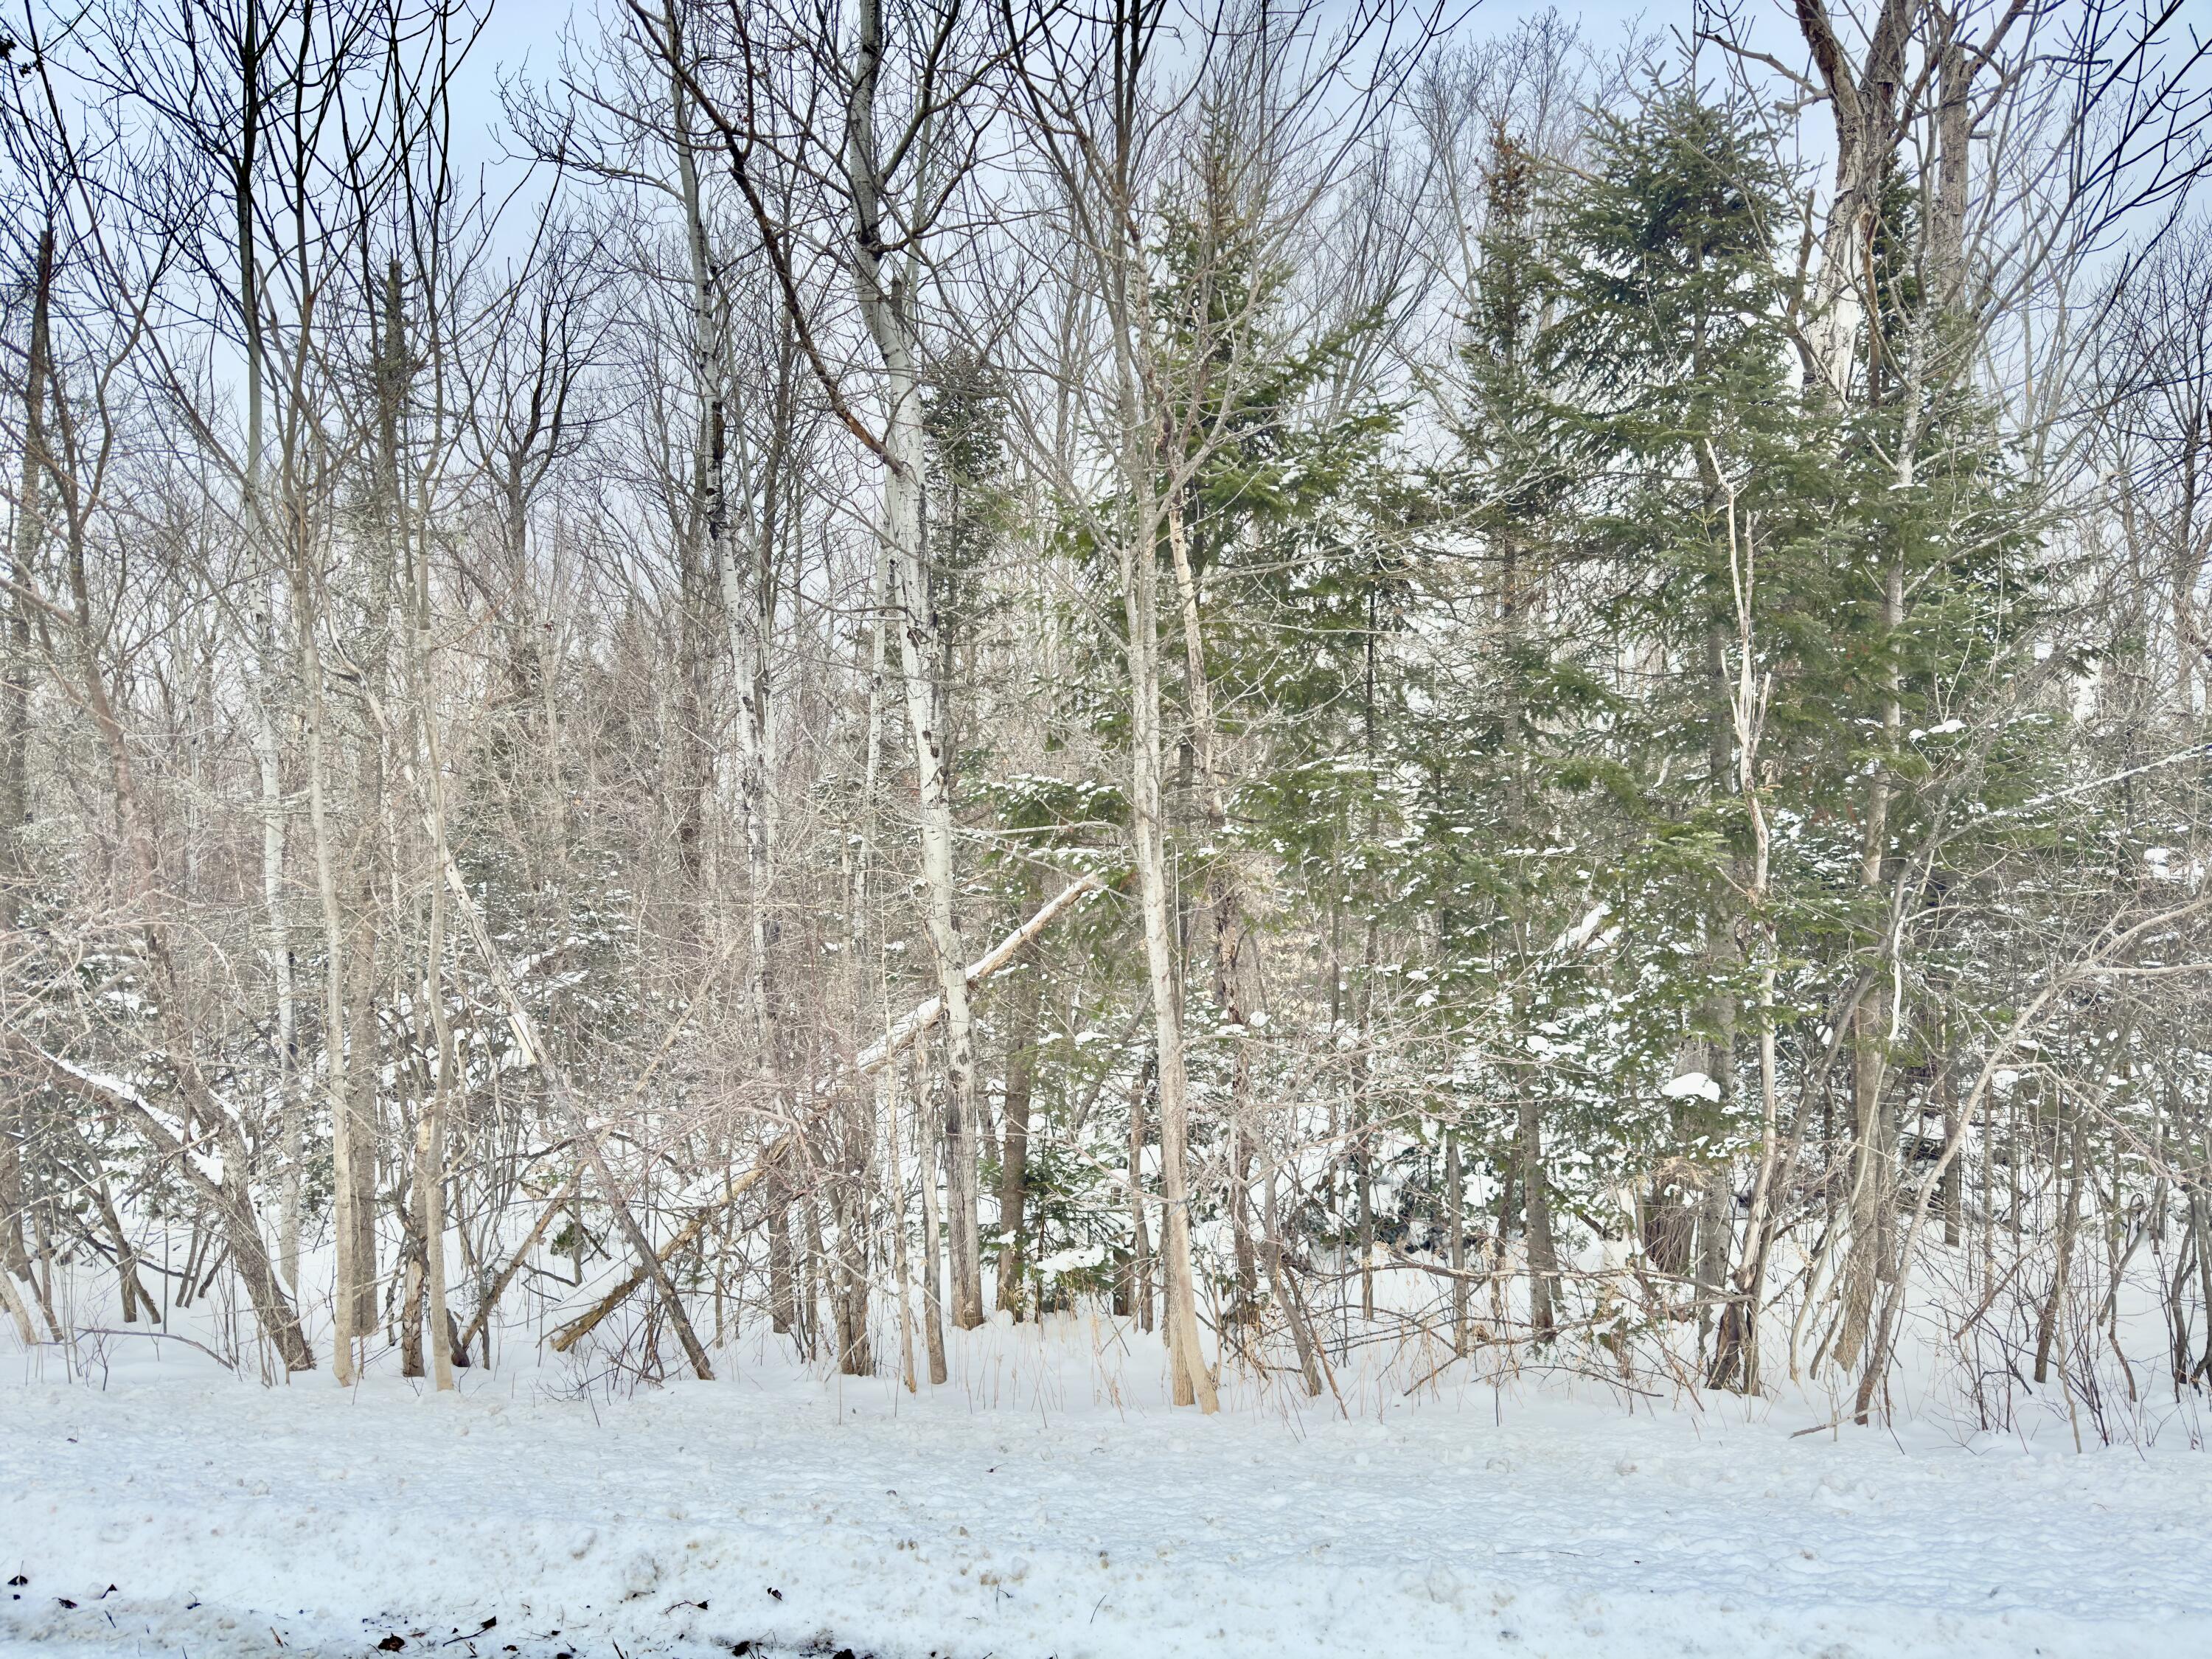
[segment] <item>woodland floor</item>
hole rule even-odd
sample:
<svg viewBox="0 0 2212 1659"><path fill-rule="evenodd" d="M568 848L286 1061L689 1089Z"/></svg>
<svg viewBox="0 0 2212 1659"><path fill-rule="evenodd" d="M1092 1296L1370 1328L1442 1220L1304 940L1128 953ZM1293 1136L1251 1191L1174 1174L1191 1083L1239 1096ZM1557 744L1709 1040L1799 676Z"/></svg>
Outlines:
<svg viewBox="0 0 2212 1659"><path fill-rule="evenodd" d="M1816 1403L1687 1407L1475 1384L1409 1401L1371 1385L1293 1411L1284 1391L1237 1391L1212 1421L1160 1403L1158 1349L1084 1318L961 1338L953 1383L917 1401L884 1380L828 1382L753 1350L726 1354L721 1380L610 1395L573 1373L466 1374L458 1401L386 1375L345 1393L321 1372L276 1390L234 1381L182 1345L118 1340L81 1381L52 1352L0 1351L0 1575L17 1578L0 1604L0 1656L438 1653L487 1659L816 1652L907 1659L1170 1659L1194 1655L1340 1659L1424 1655L2194 1656L2212 1651L2212 1462L2177 1420L2151 1444L2075 1450L2063 1420L2034 1434L1961 1437L1932 1425L1796 1435L1826 1414Z"/></svg>

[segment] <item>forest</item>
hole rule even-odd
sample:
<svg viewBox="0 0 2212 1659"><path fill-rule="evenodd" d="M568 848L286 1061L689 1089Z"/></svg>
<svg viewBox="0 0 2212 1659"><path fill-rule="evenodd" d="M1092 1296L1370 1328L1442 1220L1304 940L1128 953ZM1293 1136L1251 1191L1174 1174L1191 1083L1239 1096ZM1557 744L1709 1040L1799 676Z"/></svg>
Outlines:
<svg viewBox="0 0 2212 1659"><path fill-rule="evenodd" d="M1647 1401L1814 1397L1832 1427L1939 1411L1977 1431L2057 1410L2076 1445L2130 1438L2212 1385L2212 216L2204 206L2212 38L2181 0L1700 0L1631 20L1389 0L607 0L558 26L507 0L32 0L5 23L0 228L0 1286L15 1341L71 1375L132 1343L299 1389L420 1377L424 1395L520 1370L605 1399L783 1362L926 1396L986 1334L1059 1320L1153 1342L1175 1406L1274 1400L1313 1413L1480 1379Z"/></svg>

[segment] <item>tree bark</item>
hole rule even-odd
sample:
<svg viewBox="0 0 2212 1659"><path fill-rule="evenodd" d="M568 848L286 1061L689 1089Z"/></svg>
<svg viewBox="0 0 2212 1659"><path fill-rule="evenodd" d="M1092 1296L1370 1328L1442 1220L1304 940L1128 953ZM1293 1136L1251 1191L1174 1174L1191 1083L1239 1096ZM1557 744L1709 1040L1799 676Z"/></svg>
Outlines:
<svg viewBox="0 0 2212 1659"><path fill-rule="evenodd" d="M999 1260L997 1304L1018 1318L1024 1303L1024 1282L1028 1250L1025 1216L1028 1146L1042 983L1042 966L1033 945L1026 947L1018 966L1009 1011L999 1224L1005 1241Z"/></svg>
<svg viewBox="0 0 2212 1659"><path fill-rule="evenodd" d="M3 613L5 634L0 640L0 936L12 943L21 921L31 873L24 834L29 817L28 770L30 690L34 669L27 604L44 528L45 416L56 236L50 223L40 235L32 297L32 313L23 388L23 450L10 556L12 583ZM25 1092L10 1090L0 1100L0 1285L26 1346L35 1340L26 1302L9 1280L11 1275L33 1283L23 1241L24 1194L21 1151L30 1131L30 1102Z"/></svg>
<svg viewBox="0 0 2212 1659"><path fill-rule="evenodd" d="M1130 1205L1132 1233L1130 1258L1127 1266L1127 1294L1130 1314L1147 1334L1154 1328L1151 1246L1146 1211L1146 1199L1143 1179L1143 1151L1147 1135L1146 1107L1154 1069L1154 1061L1148 1056L1131 1095L1127 1184Z"/></svg>
<svg viewBox="0 0 2212 1659"><path fill-rule="evenodd" d="M1155 1028L1162 1176L1161 1262L1175 1403L1216 1412L1218 1401L1200 1347L1192 1264L1187 1158L1188 1091L1177 967L1177 940L1166 860L1162 793L1163 771L1156 564L1151 547L1124 544L1121 550L1132 706L1131 837L1139 883L1146 965Z"/></svg>
<svg viewBox="0 0 2212 1659"><path fill-rule="evenodd" d="M1532 1334L1540 1342L1550 1341L1556 1334L1556 1297L1559 1263L1551 1226L1542 1144L1540 1106L1531 1091L1524 1088L1519 1103L1517 1144L1525 1248L1528 1263Z"/></svg>
<svg viewBox="0 0 2212 1659"><path fill-rule="evenodd" d="M948 1377L942 1313L944 1302L941 1275L942 1245L938 1188L942 1167L941 1152L942 1139L927 1108L927 1090L918 1075L914 1091L916 1107L917 1163L920 1176L922 1212L922 1316L930 1381L933 1386L945 1384Z"/></svg>
<svg viewBox="0 0 2212 1659"><path fill-rule="evenodd" d="M2084 1156L2085 1125L2077 1115L2069 1142L2067 1178L2056 1243L2056 1265L2051 1285L2039 1311L2033 1379L2039 1386L2047 1382L2055 1340L2063 1347L2061 1331L2080 1221L2081 1195L2085 1182Z"/></svg>
<svg viewBox="0 0 2212 1659"><path fill-rule="evenodd" d="M1448 1234L1448 1259L1454 1273L1451 1285L1454 1353L1464 1357L1469 1347L1468 1290L1465 1244L1464 1183L1458 1132L1448 1129L1445 1138L1444 1171L1444 1214Z"/></svg>
<svg viewBox="0 0 2212 1659"><path fill-rule="evenodd" d="M884 449L887 457L883 532L890 558L890 610L898 620L898 642L920 793L919 836L927 900L926 921L944 1003L948 1228L954 1322L964 1329L983 1322L973 1030L955 904L951 754L947 734L943 638L927 543L926 442L921 422L920 341L911 316L911 254L892 258L884 217L882 161L877 152L874 102L884 52L880 0L860 0L846 151L854 231L854 270L860 306L886 379Z"/></svg>
<svg viewBox="0 0 2212 1659"><path fill-rule="evenodd" d="M356 1183L353 1171L355 1155L354 1115L348 1105L348 1069L344 1063L347 945L332 830L329 819L324 736L329 712L309 577L303 563L295 565L294 611L307 697L307 767L310 823L324 931L325 964L322 1017L325 1090L331 1119L333 1170L334 1285L332 1300L334 1376L340 1387L352 1387L356 1373L356 1335L367 1334L357 1324Z"/></svg>

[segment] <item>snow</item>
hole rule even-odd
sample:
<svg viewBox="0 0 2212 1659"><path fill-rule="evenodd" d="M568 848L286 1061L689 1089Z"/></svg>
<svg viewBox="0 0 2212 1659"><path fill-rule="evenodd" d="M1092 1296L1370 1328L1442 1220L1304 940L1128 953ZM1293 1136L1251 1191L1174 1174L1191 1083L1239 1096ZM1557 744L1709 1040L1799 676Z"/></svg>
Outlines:
<svg viewBox="0 0 2212 1659"><path fill-rule="evenodd" d="M999 1659L1459 1655L2154 1656L2212 1650L2211 1481L2179 1419L2153 1444L2075 1451L2068 1434L1954 1438L1930 1422L1798 1435L1827 1409L1708 1398L1699 1408L1579 1385L1446 1383L1412 1398L1343 1372L1346 1409L1232 1376L1218 1419L1165 1407L1158 1341L1088 1314L953 1337L953 1382L912 1398L887 1379L827 1379L750 1343L726 1353L721 1381L610 1393L580 1371L466 1373L459 1398L434 1396L381 1370L349 1393L319 1372L275 1390L231 1378L181 1345L110 1338L74 1377L57 1349L0 1351L0 1572L25 1578L0 1605L0 1652L176 1653L374 1652L383 1638L454 1656L800 1651Z"/></svg>
<svg viewBox="0 0 2212 1659"><path fill-rule="evenodd" d="M1108 1253L1105 1245L1095 1243L1056 1252L1042 1258L1036 1265L1036 1271L1048 1276L1062 1275L1098 1267L1105 1261Z"/></svg>
<svg viewBox="0 0 2212 1659"><path fill-rule="evenodd" d="M152 1102L132 1084L106 1073L87 1069L41 1048L38 1051L46 1066L75 1079L96 1091L136 1109L167 1133L204 1180L210 1186L221 1187L223 1178L223 1164L220 1155L202 1151L195 1144L186 1122ZM235 1113L218 1100L215 1103L235 1118Z"/></svg>
<svg viewBox="0 0 2212 1659"><path fill-rule="evenodd" d="M1580 950L1600 934L1613 913L1610 903L1600 902L1589 909L1583 916L1561 936L1553 947L1555 953Z"/></svg>
<svg viewBox="0 0 2212 1659"><path fill-rule="evenodd" d="M1966 730L1966 722L1957 718L1949 718L1931 727L1923 729L1917 728L1908 733L1908 741L1917 744L1931 737L1952 735Z"/></svg>

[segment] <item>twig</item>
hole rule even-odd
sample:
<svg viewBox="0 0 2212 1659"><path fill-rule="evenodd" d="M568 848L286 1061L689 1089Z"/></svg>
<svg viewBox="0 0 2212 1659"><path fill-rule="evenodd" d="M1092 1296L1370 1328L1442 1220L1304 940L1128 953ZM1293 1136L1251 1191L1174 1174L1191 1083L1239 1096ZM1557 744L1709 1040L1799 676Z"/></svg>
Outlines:
<svg viewBox="0 0 2212 1659"><path fill-rule="evenodd" d="M197 1340L175 1333L151 1330L130 1330L108 1328L73 1328L76 1336L97 1335L123 1337L138 1337L179 1341L204 1353L227 1370L235 1374L235 1365Z"/></svg>

